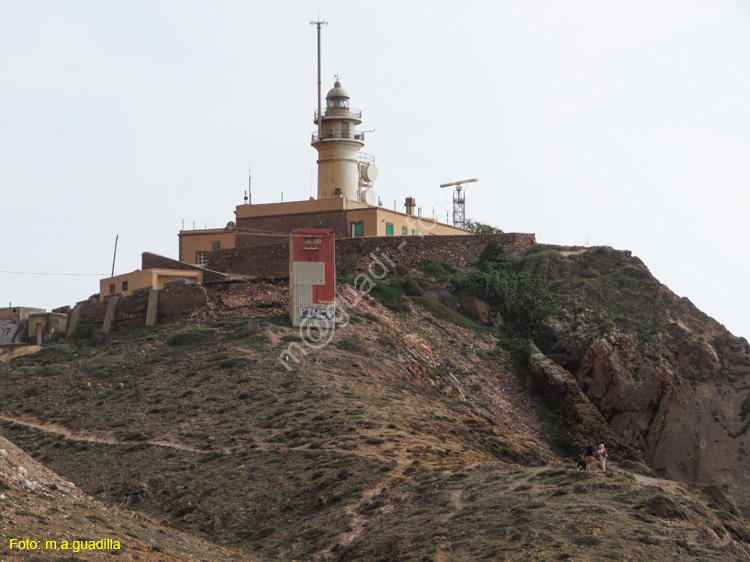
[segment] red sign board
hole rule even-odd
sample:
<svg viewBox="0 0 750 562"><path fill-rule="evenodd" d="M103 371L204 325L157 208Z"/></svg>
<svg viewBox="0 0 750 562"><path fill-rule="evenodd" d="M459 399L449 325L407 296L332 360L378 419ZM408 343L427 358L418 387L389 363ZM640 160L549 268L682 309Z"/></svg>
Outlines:
<svg viewBox="0 0 750 562"><path fill-rule="evenodd" d="M290 245L290 312L293 325L298 326L304 324L313 326L323 323L332 323L334 318L335 280L335 244L334 231L330 229L295 229L292 233Z"/></svg>

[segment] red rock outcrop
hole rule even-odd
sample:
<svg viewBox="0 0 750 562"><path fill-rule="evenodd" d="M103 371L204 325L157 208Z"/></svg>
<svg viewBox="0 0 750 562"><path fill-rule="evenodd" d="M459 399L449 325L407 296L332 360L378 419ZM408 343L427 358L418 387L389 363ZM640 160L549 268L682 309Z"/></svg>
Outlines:
<svg viewBox="0 0 750 562"><path fill-rule="evenodd" d="M747 432L750 421L750 347L744 339L737 338L725 331L712 341L688 328L689 323L677 321L668 327L666 337L645 344L628 335L611 334L594 342L588 349L575 375L580 387L599 410L618 436L638 449L652 468L661 476L690 482L727 484L746 514L750 511L750 436Z"/></svg>

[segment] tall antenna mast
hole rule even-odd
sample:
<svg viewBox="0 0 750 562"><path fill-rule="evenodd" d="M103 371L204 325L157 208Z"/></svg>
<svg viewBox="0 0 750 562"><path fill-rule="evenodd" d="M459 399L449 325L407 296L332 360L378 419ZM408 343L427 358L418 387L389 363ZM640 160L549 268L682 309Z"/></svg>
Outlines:
<svg viewBox="0 0 750 562"><path fill-rule="evenodd" d="M321 79L321 27L329 23L326 21L317 20L319 21L311 21L309 25L315 25L317 28L317 72L318 106L317 120L318 122L318 139L322 138L322 102Z"/></svg>
<svg viewBox="0 0 750 562"><path fill-rule="evenodd" d="M248 165L247 170L247 195L245 203L249 205L253 205L253 170L252 166Z"/></svg>

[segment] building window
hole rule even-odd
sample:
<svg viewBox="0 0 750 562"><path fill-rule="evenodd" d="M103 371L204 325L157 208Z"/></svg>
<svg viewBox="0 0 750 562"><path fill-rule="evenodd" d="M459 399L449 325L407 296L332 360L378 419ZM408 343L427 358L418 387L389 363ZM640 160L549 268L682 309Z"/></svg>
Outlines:
<svg viewBox="0 0 750 562"><path fill-rule="evenodd" d="M413 229L412 231L412 235L417 236L419 235L419 231L417 229Z"/></svg>
<svg viewBox="0 0 750 562"><path fill-rule="evenodd" d="M408 235L408 228L405 226L403 226L402 229L402 235Z"/></svg>
<svg viewBox="0 0 750 562"><path fill-rule="evenodd" d="M393 234L394 236L394 225L391 223L386 223L386 235L392 236Z"/></svg>
<svg viewBox="0 0 750 562"><path fill-rule="evenodd" d="M123 281L122 284L122 291L124 292L128 290L128 281Z"/></svg>
<svg viewBox="0 0 750 562"><path fill-rule="evenodd" d="M221 249L221 242L219 241L213 241L212 244L212 251L216 251Z"/></svg>
<svg viewBox="0 0 750 562"><path fill-rule="evenodd" d="M116 284L110 284L109 287L109 292L110 294L114 294L116 291Z"/></svg>
<svg viewBox="0 0 750 562"><path fill-rule="evenodd" d="M202 266L207 264L208 262L206 252L197 252L196 255L196 264Z"/></svg>
<svg viewBox="0 0 750 562"><path fill-rule="evenodd" d="M351 223L351 227L352 237L363 237L363 222L359 221L357 222L353 222Z"/></svg>

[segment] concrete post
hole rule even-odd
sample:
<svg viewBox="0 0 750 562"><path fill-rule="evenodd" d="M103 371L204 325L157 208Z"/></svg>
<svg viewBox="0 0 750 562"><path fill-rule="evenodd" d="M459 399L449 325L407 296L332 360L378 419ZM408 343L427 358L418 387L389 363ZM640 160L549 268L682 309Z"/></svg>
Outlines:
<svg viewBox="0 0 750 562"><path fill-rule="evenodd" d="M80 319L83 303L77 303L73 309L71 313L66 333L66 338L70 338L73 334L79 325Z"/></svg>
<svg viewBox="0 0 750 562"><path fill-rule="evenodd" d="M116 311L116 307L120 297L112 297L109 301L102 329L105 334L107 334L114 330Z"/></svg>
<svg viewBox="0 0 750 562"><path fill-rule="evenodd" d="M146 326L154 326L158 324L158 310L159 290L151 287L149 292L146 319Z"/></svg>

